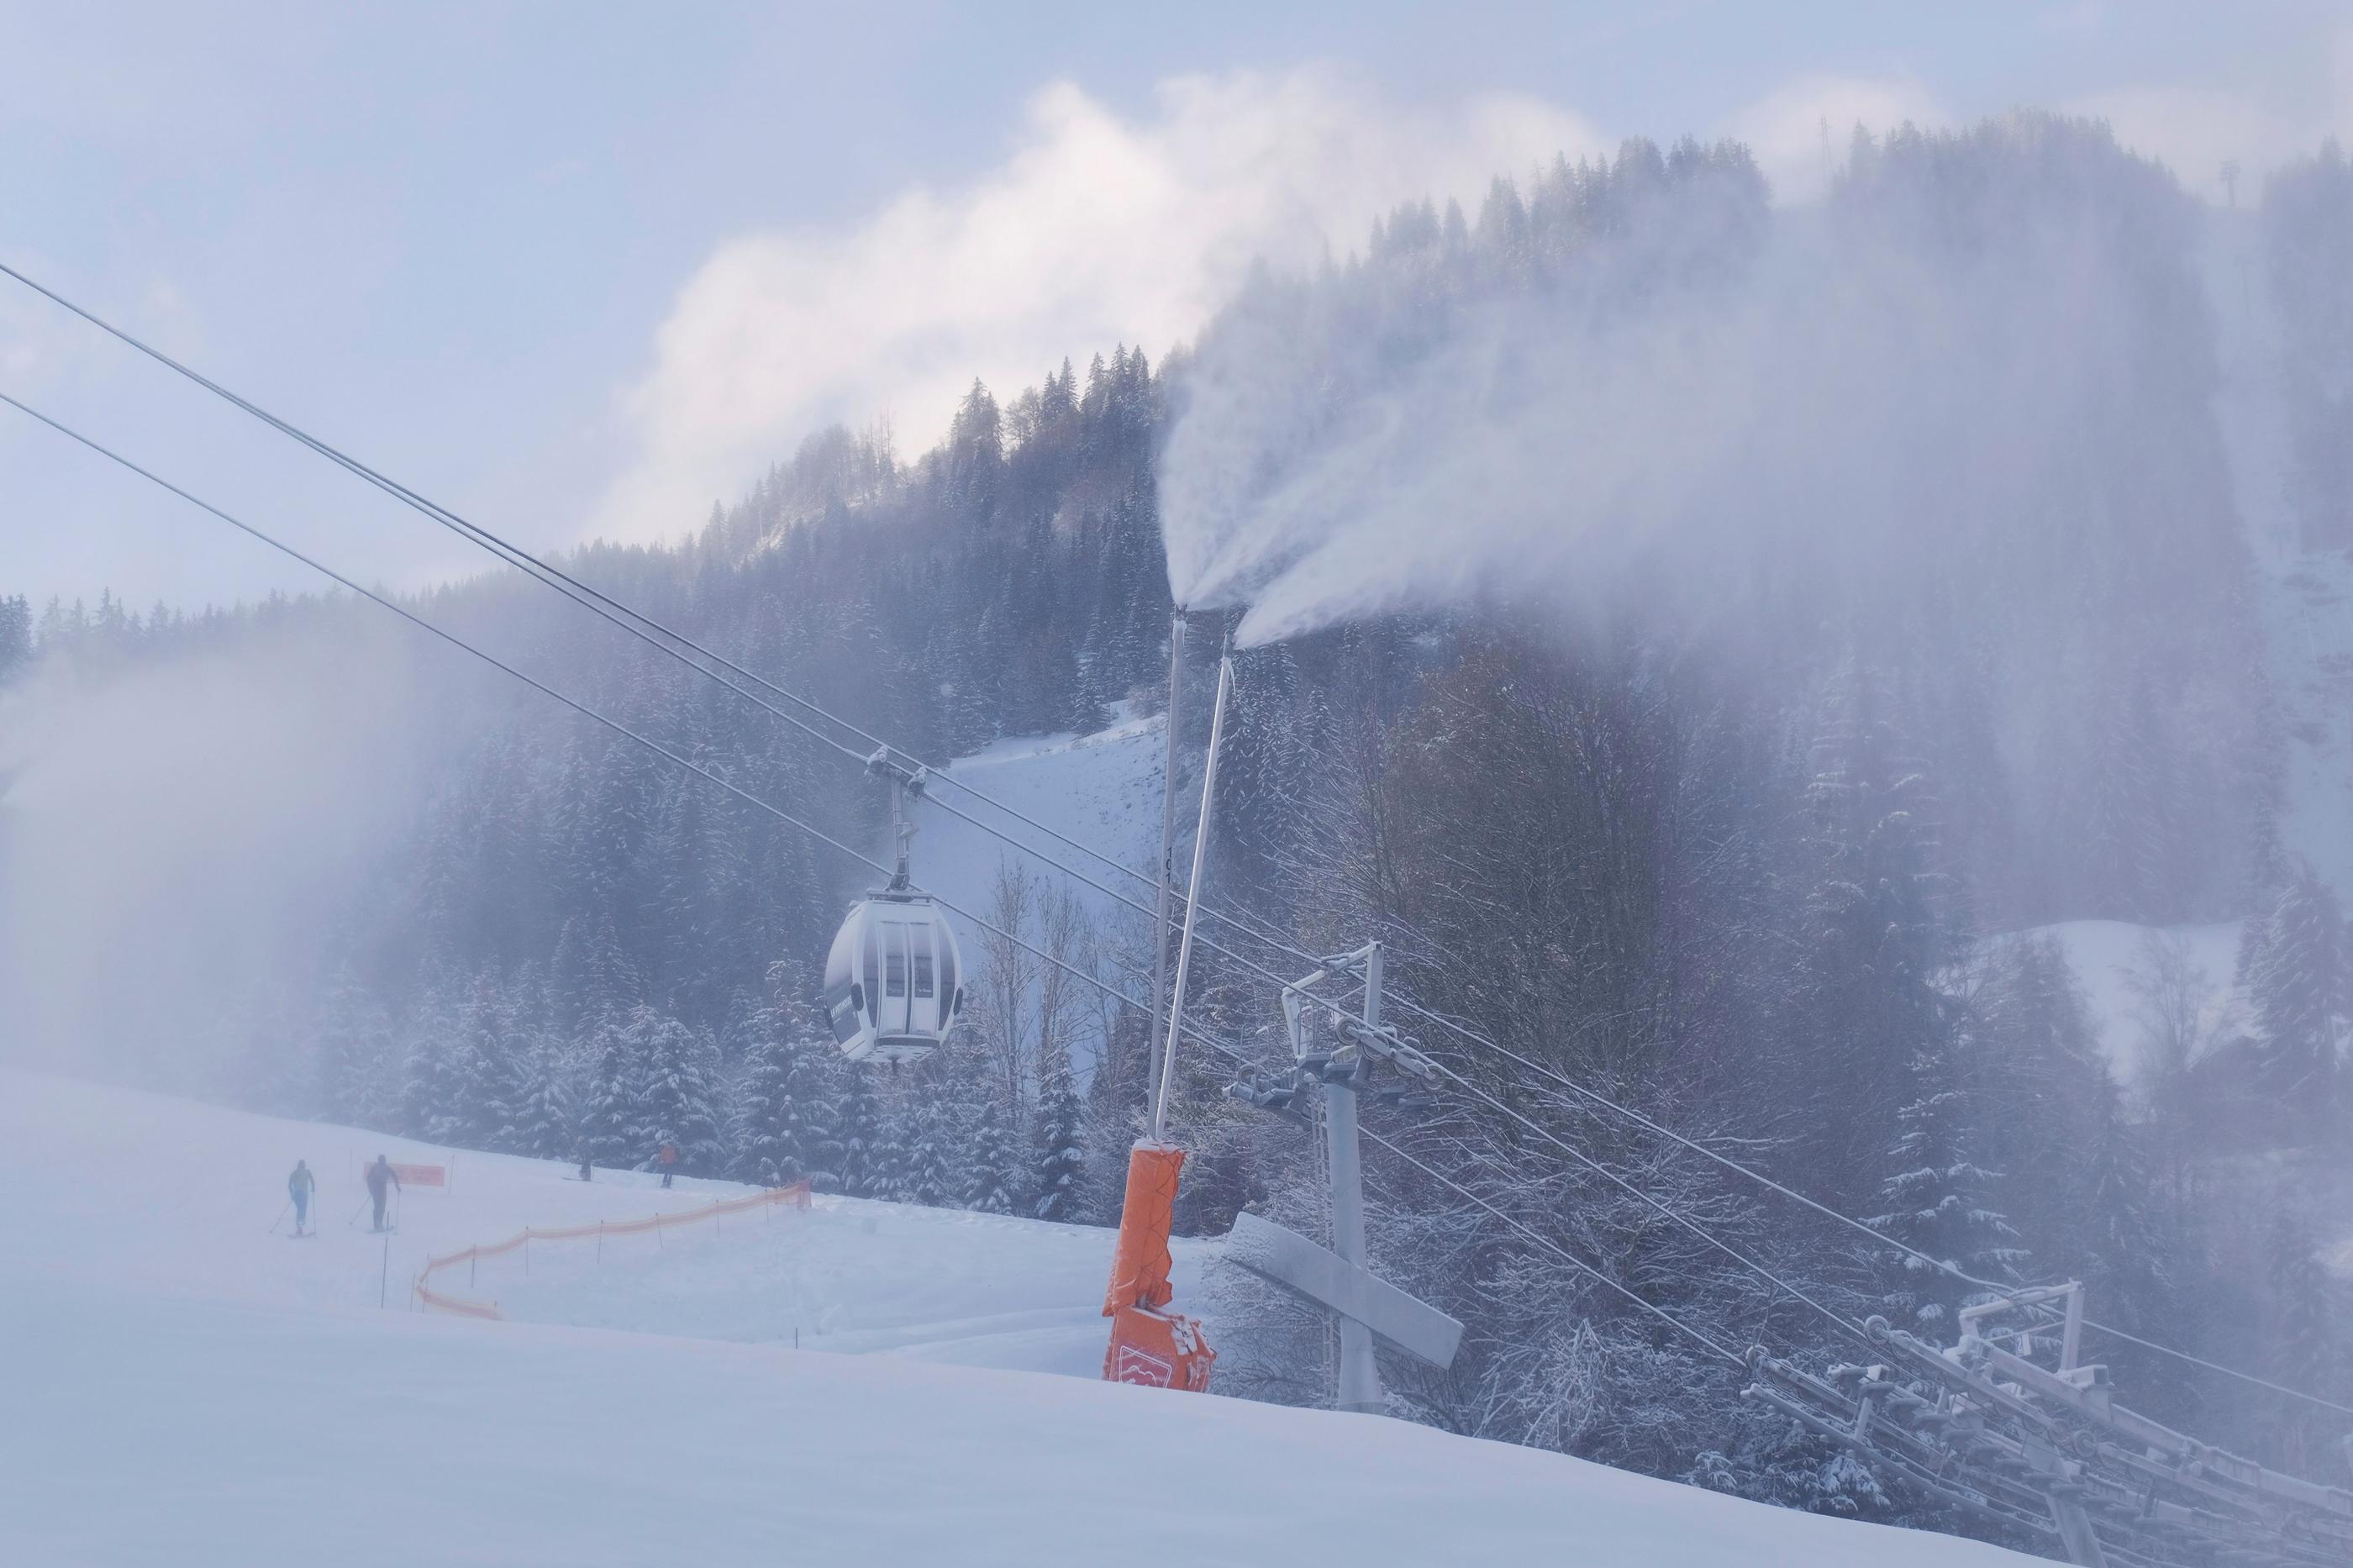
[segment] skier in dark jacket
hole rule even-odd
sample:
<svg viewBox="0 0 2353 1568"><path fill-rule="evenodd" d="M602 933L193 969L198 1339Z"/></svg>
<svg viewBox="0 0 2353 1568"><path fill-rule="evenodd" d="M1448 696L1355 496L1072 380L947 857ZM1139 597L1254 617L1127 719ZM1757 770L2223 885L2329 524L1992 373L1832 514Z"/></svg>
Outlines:
<svg viewBox="0 0 2353 1568"><path fill-rule="evenodd" d="M374 1209L372 1230L381 1233L385 1227L385 1212L388 1191L400 1187L399 1180L385 1155L380 1154L375 1163L366 1168L364 1179Z"/></svg>
<svg viewBox="0 0 2353 1568"><path fill-rule="evenodd" d="M307 1214L315 1188L315 1178L304 1161L300 1159L288 1179L287 1185L296 1221L295 1235L304 1235Z"/></svg>
<svg viewBox="0 0 2353 1568"><path fill-rule="evenodd" d="M672 1185L672 1179L681 1156L674 1142L665 1141L660 1146L656 1158L656 1164L661 1174L661 1186L667 1189Z"/></svg>

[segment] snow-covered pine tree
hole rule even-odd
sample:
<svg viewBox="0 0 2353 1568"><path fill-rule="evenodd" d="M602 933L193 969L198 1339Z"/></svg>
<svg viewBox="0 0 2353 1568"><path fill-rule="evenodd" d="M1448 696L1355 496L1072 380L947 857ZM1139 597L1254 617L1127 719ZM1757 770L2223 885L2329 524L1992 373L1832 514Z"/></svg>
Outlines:
<svg viewBox="0 0 2353 1568"><path fill-rule="evenodd" d="M617 1017L591 1024L583 1042L595 1062L580 1126L580 1141L587 1157L601 1166L627 1168L638 1164L649 1151L642 1149L638 1134L642 1071L633 1051L633 1039L624 1019Z"/></svg>
<svg viewBox="0 0 2353 1568"><path fill-rule="evenodd" d="M1919 1097L1915 1080L1923 1059L1943 1060L1951 1028L1934 978L1946 940L1933 890L1939 879L1931 867L1933 798L1914 753L1893 717L1887 679L1851 658L1830 682L1805 793L1818 869L1810 902L1814 940L1801 981L1817 1040L1820 1160L1852 1181L1872 1167L1891 1119Z"/></svg>
<svg viewBox="0 0 2353 1568"><path fill-rule="evenodd" d="M1017 1158L1002 1107L993 1094L981 1094L967 1153L961 1200L965 1207L986 1213L1011 1214L1017 1207L1012 1173Z"/></svg>
<svg viewBox="0 0 2353 1568"><path fill-rule="evenodd" d="M877 1095L873 1132L868 1146L869 1173L867 1196L889 1202L909 1202L913 1105L902 1097L886 1100Z"/></svg>
<svg viewBox="0 0 2353 1568"><path fill-rule="evenodd" d="M814 1130L810 1124L812 1078L803 1053L823 1048L820 1043L798 1043L780 1027L762 1027L746 1042L734 1115L734 1162L730 1173L736 1179L764 1186L779 1186L812 1174L815 1168Z"/></svg>
<svg viewBox="0 0 2353 1568"><path fill-rule="evenodd" d="M457 1080L459 1136L467 1147L512 1152L512 1129L522 1089L522 1063L519 1060L515 1022L495 973L486 970L477 975L460 1017L460 1031L452 1063Z"/></svg>
<svg viewBox="0 0 2353 1568"><path fill-rule="evenodd" d="M438 981L428 986L424 1003L408 1024L402 1096L401 1131L431 1142L447 1142L462 1131L464 1110L462 1078L457 1059L459 1047L458 1009L449 1004L444 985Z"/></svg>
<svg viewBox="0 0 2353 1568"><path fill-rule="evenodd" d="M390 1020L381 1003L357 983L347 965L340 968L322 1006L316 1026L316 1076L311 1101L318 1113L330 1121L351 1126L383 1125L379 1119L394 1109L383 1103L383 1092L393 1040Z"/></svg>
<svg viewBox="0 0 2353 1568"><path fill-rule="evenodd" d="M553 1037L542 1034L532 1038L519 1063L518 1081L508 1143L513 1152L539 1159L570 1160L577 1157L579 1117L563 1054Z"/></svg>
<svg viewBox="0 0 2353 1568"><path fill-rule="evenodd" d="M724 1152L712 1085L712 1051L708 1041L681 1022L642 1005L631 1012L628 1026L631 1053L642 1066L642 1084L635 1127L638 1163L650 1159L665 1142L677 1144L681 1174L713 1175L723 1167Z"/></svg>
<svg viewBox="0 0 2353 1568"><path fill-rule="evenodd" d="M2274 1215L2263 1241L2270 1300L2267 1364L2274 1380L2291 1387L2312 1390L2330 1398L2345 1391L2344 1343L2334 1325L2344 1305L2320 1261L2314 1235L2300 1216L2284 1210ZM2274 1429L2274 1462L2293 1473L2314 1474L2324 1445L2333 1434L2306 1407L2280 1411Z"/></svg>
<svg viewBox="0 0 2353 1568"><path fill-rule="evenodd" d="M952 1132L944 1106L928 1095L910 1105L905 1111L902 1189L902 1200L928 1207L948 1206L960 1196L950 1148Z"/></svg>
<svg viewBox="0 0 2353 1568"><path fill-rule="evenodd" d="M1083 1172L1080 1101L1073 1085L1067 1050L1056 1049L1041 1064L1039 1100L1031 1142L1034 1191L1032 1213L1040 1219L1069 1222L1076 1219Z"/></svg>
<svg viewBox="0 0 2353 1568"><path fill-rule="evenodd" d="M2261 1046L2263 1086L2295 1114L2323 1117L2334 1098L2348 1007L2345 921L2335 894L2308 861L2294 861L2266 921L2261 948L2254 956L2248 981Z"/></svg>
<svg viewBox="0 0 2353 1568"><path fill-rule="evenodd" d="M875 1155L881 1116L865 1068L856 1064L846 1064L833 1102L833 1116L829 1140L833 1189L848 1196L876 1196L886 1184L885 1174L878 1169Z"/></svg>
<svg viewBox="0 0 2353 1568"><path fill-rule="evenodd" d="M1996 1177L1975 1163L1968 1151L1974 1127L1951 1050L1926 1047L1913 1062L1914 1098L1898 1114L1899 1133L1889 1155L1891 1169L1881 1188L1883 1211L1865 1221L1889 1237L1937 1261L1934 1265L1906 1252L1894 1256L1883 1307L1892 1321L1939 1343L1956 1336L1957 1309L1987 1294L1950 1271L2000 1282L2013 1280L2021 1257L2014 1230L1991 1202Z"/></svg>

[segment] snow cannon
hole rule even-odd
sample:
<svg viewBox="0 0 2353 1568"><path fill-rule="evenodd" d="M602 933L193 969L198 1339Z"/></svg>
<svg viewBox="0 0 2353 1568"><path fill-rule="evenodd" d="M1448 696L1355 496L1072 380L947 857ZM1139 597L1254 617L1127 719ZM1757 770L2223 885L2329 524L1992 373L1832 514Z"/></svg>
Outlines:
<svg viewBox="0 0 2353 1568"><path fill-rule="evenodd" d="M1166 1309L1172 1299L1170 1236L1184 1150L1172 1144L1145 1139L1133 1146L1113 1268L1102 1313L1113 1320L1103 1374L1105 1381L1194 1392L1206 1392L1217 1356L1198 1320Z"/></svg>
<svg viewBox="0 0 2353 1568"><path fill-rule="evenodd" d="M1198 1320L1166 1310L1173 1297L1169 1240L1184 1151L1167 1139L1169 1104L1199 904L1226 709L1233 678L1231 658L1221 658L1202 784L1199 814L1173 986L1167 993L1167 1027L1159 1059L1150 1136L1133 1145L1111 1276L1102 1310L1113 1321L1103 1373L1106 1381L1195 1392L1206 1391L1216 1357ZM1179 682L1183 622L1181 610L1172 636L1170 731L1176 730L1174 700ZM1162 908L1167 905L1167 831L1164 826ZM1175 780L1173 766L1164 780L1164 822ZM1165 931L1155 930L1155 948L1165 952Z"/></svg>

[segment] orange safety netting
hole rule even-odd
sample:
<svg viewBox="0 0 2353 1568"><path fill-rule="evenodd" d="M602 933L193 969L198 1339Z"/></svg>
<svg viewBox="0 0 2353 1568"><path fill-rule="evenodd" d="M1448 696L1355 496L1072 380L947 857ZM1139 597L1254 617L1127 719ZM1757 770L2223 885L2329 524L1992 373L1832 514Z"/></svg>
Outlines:
<svg viewBox="0 0 2353 1568"><path fill-rule="evenodd" d="M527 1246L532 1241L561 1241L642 1234L735 1213L786 1205L803 1211L811 1205L811 1184L806 1179L790 1185L715 1202L691 1209L663 1213L639 1219L546 1228L528 1227L496 1243L480 1244L428 1259L413 1280L414 1298L425 1308L492 1321L502 1318L495 1302L480 1302L444 1294L431 1289L428 1282L438 1270L501 1256Z"/></svg>

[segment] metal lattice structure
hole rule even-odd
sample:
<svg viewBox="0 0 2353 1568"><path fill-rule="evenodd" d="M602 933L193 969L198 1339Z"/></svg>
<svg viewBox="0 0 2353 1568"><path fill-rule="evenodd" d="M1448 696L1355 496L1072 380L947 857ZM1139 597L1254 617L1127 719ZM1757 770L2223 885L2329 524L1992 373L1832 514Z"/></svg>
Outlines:
<svg viewBox="0 0 2353 1568"><path fill-rule="evenodd" d="M2278 1472L2174 1430L2116 1402L2105 1366L2078 1364L2084 1289L2077 1283L2021 1291L1964 1310L1960 1343L1942 1349L1873 1317L1864 1326L1888 1359L1870 1365L1836 1364L1819 1376L1756 1349L1748 1357L1755 1381L1746 1392L1860 1457L1886 1478L1994 1524L2047 1555L2095 1568L2353 1568L2353 1492ZM2031 1359L2056 1342L2056 1369Z"/></svg>

